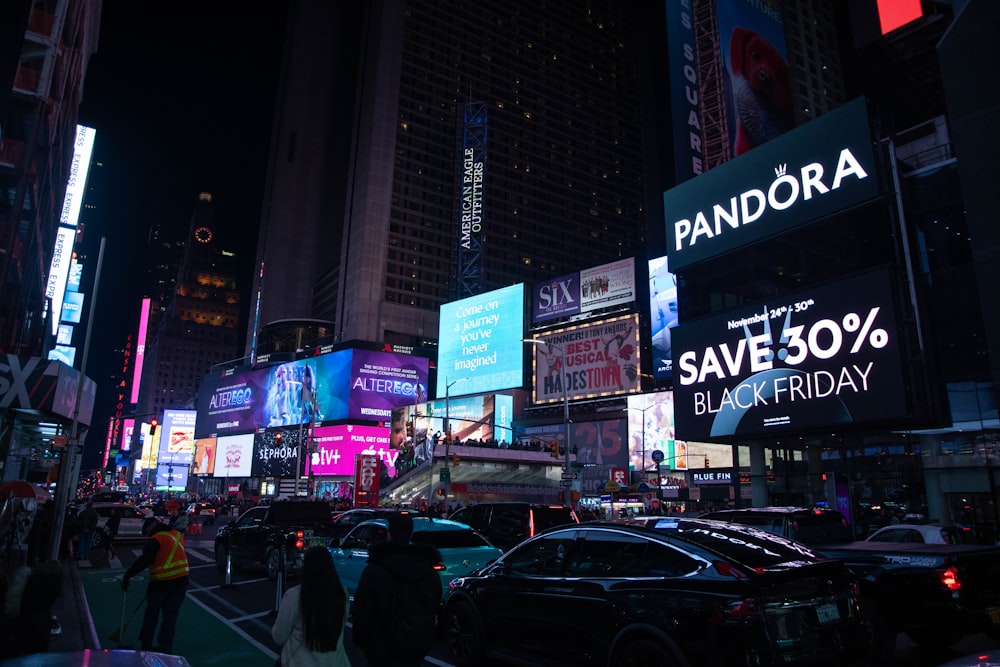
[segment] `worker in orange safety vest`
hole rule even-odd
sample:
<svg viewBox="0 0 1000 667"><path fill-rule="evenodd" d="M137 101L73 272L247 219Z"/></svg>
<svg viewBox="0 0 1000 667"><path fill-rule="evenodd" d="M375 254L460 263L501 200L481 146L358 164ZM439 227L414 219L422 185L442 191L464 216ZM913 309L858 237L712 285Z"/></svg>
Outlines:
<svg viewBox="0 0 1000 667"><path fill-rule="evenodd" d="M184 539L182 532L161 524L155 527L153 534L146 543L140 556L124 573L121 584L122 591L127 591L130 579L144 569L149 568L149 582L146 595L146 608L139 636L141 649L167 653L173 653L173 642L179 610L185 598L189 577L189 568ZM153 638L162 613L158 638L159 644L153 647Z"/></svg>

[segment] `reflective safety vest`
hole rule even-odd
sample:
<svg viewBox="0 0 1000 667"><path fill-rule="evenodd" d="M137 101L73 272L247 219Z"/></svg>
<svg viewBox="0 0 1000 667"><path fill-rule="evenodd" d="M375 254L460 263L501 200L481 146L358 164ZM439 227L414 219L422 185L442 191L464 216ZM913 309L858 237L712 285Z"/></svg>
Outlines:
<svg viewBox="0 0 1000 667"><path fill-rule="evenodd" d="M189 567L183 537L178 531L170 530L156 533L151 537L159 543L159 548L153 562L149 568L151 581L165 581L183 577L189 575Z"/></svg>

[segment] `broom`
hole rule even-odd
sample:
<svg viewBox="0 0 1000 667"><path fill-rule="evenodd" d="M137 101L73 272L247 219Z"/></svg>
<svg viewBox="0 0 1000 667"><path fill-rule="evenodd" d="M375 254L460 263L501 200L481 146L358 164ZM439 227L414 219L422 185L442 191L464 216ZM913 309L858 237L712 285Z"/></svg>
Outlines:
<svg viewBox="0 0 1000 667"><path fill-rule="evenodd" d="M111 641L118 642L118 648L130 648L132 647L122 645L121 641L127 629L128 625L146 600L145 594L133 611L129 616L128 620L125 619L125 615L127 592L123 592L122 615L122 621L120 626L113 631L109 637Z"/></svg>

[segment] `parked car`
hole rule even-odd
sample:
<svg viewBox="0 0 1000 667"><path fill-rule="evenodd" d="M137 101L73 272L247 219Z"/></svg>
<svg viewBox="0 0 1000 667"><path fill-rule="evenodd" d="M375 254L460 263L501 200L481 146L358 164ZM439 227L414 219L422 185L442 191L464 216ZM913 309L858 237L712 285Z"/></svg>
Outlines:
<svg viewBox="0 0 1000 667"><path fill-rule="evenodd" d="M480 532L492 543L501 549L506 550L544 530L552 527L579 522L579 518L571 508L558 505L545 505L522 502L500 502L496 503L481 503L462 508L451 514L448 518L468 525Z"/></svg>
<svg viewBox="0 0 1000 667"><path fill-rule="evenodd" d="M276 579L280 573L290 574L300 570L304 553L312 546L327 546L332 536L332 522L328 503L321 501L305 501L291 500L256 506L249 509L233 521L220 527L216 533L214 545L216 565L220 572L225 572L228 566L265 566L269 578Z"/></svg>
<svg viewBox="0 0 1000 667"><path fill-rule="evenodd" d="M342 512L333 517L333 536L337 538L343 538L355 527L361 523L379 517L384 517L391 513L399 511L411 514L415 517L424 515L416 510L408 509L376 508L357 508Z"/></svg>
<svg viewBox="0 0 1000 667"><path fill-rule="evenodd" d="M756 527L767 532L813 546L818 545L846 543L854 540L850 526L843 514L838 511L824 508L786 507L771 506L739 509L719 510L701 514L699 518L723 521Z"/></svg>
<svg viewBox="0 0 1000 667"><path fill-rule="evenodd" d="M445 591L453 578L463 576L490 563L501 555L502 551L469 526L451 520L426 517L415 517L412 542L427 544L436 548L441 556L441 562L437 567ZM362 572L367 563L369 551L372 546L386 541L388 518L380 517L359 523L344 539L334 539L329 549L333 557L340 579L352 598Z"/></svg>
<svg viewBox="0 0 1000 667"><path fill-rule="evenodd" d="M216 508L213 504L205 502L196 502L188 505L186 509L186 513L189 518L196 517L200 517L203 522L210 525L215 524L216 514Z"/></svg>
<svg viewBox="0 0 1000 667"><path fill-rule="evenodd" d="M902 523L883 527L876 530L864 540L870 542L915 543L920 544L978 544L977 538L971 527L947 526L940 524L910 524Z"/></svg>
<svg viewBox="0 0 1000 667"><path fill-rule="evenodd" d="M553 528L523 542L480 571L453 580L443 611L445 640L459 666L482 665L492 658L517 664L698 666L739 665L815 665L859 659L871 649L871 631L853 578L843 564L812 555L803 545L746 526L698 519L660 517L656 519L596 521Z"/></svg>

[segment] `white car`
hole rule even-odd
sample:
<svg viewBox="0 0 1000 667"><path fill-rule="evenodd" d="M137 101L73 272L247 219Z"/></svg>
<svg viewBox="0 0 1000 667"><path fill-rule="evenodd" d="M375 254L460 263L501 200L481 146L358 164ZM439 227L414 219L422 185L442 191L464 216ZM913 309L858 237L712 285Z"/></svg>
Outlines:
<svg viewBox="0 0 1000 667"><path fill-rule="evenodd" d="M116 539L135 539L147 537L151 534L153 526L160 522L160 518L154 517L151 511L145 510L129 504L112 502L94 503L93 507L99 515L98 530L94 540L94 546L100 546L106 537L105 527L113 509L118 507L122 516L117 534Z"/></svg>
<svg viewBox="0 0 1000 667"><path fill-rule="evenodd" d="M972 529L958 526L947 526L940 524L909 524L901 523L880 528L867 537L865 541L874 542L933 544L976 544L977 540Z"/></svg>

